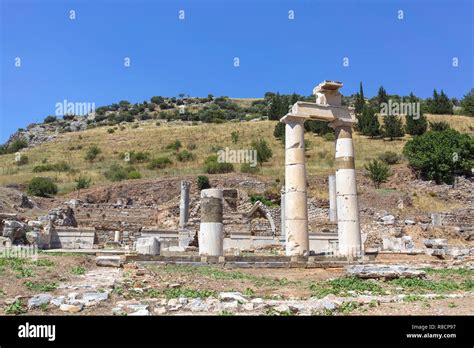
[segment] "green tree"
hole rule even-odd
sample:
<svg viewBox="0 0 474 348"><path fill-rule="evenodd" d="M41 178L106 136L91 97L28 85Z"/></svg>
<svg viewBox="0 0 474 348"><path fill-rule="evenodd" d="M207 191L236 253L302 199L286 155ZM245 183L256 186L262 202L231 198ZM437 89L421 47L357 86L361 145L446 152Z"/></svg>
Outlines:
<svg viewBox="0 0 474 348"><path fill-rule="evenodd" d="M73 180L76 182L75 190L77 190L77 197L79 197L80 190L83 189L89 188L91 183L91 178L89 178L81 175L77 178Z"/></svg>
<svg viewBox="0 0 474 348"><path fill-rule="evenodd" d="M405 135L404 127L401 118L397 116L393 116L387 115L388 116L384 116L384 120L383 135L384 138L388 138L391 140L402 137Z"/></svg>
<svg viewBox="0 0 474 348"><path fill-rule="evenodd" d="M466 114L470 116L474 116L474 88L472 88L468 94L464 95L464 96L461 102L461 107L462 105L463 110Z"/></svg>
<svg viewBox="0 0 474 348"><path fill-rule="evenodd" d="M357 115L361 114L365 105L365 98L364 96L362 82L360 82L360 89L358 93L356 94L355 98L354 107L356 115Z"/></svg>
<svg viewBox="0 0 474 348"><path fill-rule="evenodd" d="M406 132L411 135L415 136L416 135L420 135L426 132L428 124L426 117L424 116L422 111L420 109L420 113L418 118L414 118L416 117L412 115L406 115Z"/></svg>
<svg viewBox="0 0 474 348"><path fill-rule="evenodd" d="M474 167L474 138L466 134L462 134L453 129L447 129L443 131L429 131L412 139L405 144L403 152L408 159L410 167L419 172L421 177L426 180L433 180L439 184L443 182L449 184L453 183L455 174L471 176L471 168Z"/></svg>
<svg viewBox="0 0 474 348"><path fill-rule="evenodd" d="M388 177L392 175L389 166L382 162L376 159L374 159L364 166L367 171L365 175L371 179L376 189L379 189L381 184L382 183L387 181Z"/></svg>
<svg viewBox="0 0 474 348"><path fill-rule="evenodd" d="M374 110L370 106L365 106L359 119L361 124L358 128L360 132L364 135L369 136L372 138L381 134L380 126L377 115L376 115Z"/></svg>
<svg viewBox="0 0 474 348"><path fill-rule="evenodd" d="M273 134L275 138L283 142L284 144L285 140L285 124L281 122L277 122L277 123L275 126Z"/></svg>
<svg viewBox="0 0 474 348"><path fill-rule="evenodd" d="M388 103L389 99L388 95L386 91L383 86L381 86L378 91L377 97L378 107L379 108L380 108L382 103Z"/></svg>
<svg viewBox="0 0 474 348"><path fill-rule="evenodd" d="M261 166L264 162L268 162L268 161L273 155L272 151L267 142L263 139L259 139L255 141L253 141L251 145L253 149L257 151L257 159Z"/></svg>

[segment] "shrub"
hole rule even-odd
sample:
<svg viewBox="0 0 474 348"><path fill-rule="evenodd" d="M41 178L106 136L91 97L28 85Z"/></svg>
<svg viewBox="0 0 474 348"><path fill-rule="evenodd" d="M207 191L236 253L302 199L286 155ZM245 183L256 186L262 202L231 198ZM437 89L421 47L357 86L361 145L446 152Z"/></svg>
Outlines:
<svg viewBox="0 0 474 348"><path fill-rule="evenodd" d="M284 144L285 140L285 124L280 122L277 122L277 123L275 126L273 134L275 138L283 142Z"/></svg>
<svg viewBox="0 0 474 348"><path fill-rule="evenodd" d="M254 194L249 196L252 204L254 204L258 201L269 207L272 207L276 205L269 199L266 196L262 195Z"/></svg>
<svg viewBox="0 0 474 348"><path fill-rule="evenodd" d="M35 166L32 171L35 173L45 172L49 171L64 172L70 171L71 169L70 165L65 162L58 162L60 163L50 164L44 164Z"/></svg>
<svg viewBox="0 0 474 348"><path fill-rule="evenodd" d="M186 150L184 150L176 154L177 159L181 162L192 161L195 157L196 156L192 153Z"/></svg>
<svg viewBox="0 0 474 348"><path fill-rule="evenodd" d="M379 155L379 159L385 163L389 165L393 165L399 163L401 156L394 152L388 151L385 152Z"/></svg>
<svg viewBox="0 0 474 348"><path fill-rule="evenodd" d="M426 118L420 110L420 115L418 119L415 119L413 116L409 115L406 116L406 132L411 135L415 136L416 135L421 135L426 132L428 123Z"/></svg>
<svg viewBox="0 0 474 348"><path fill-rule="evenodd" d="M112 128L110 128L106 131L110 134L111 134L115 132L116 131Z"/></svg>
<svg viewBox="0 0 474 348"><path fill-rule="evenodd" d="M167 145L166 148L166 149L170 149L175 151L179 151L179 150L182 146L182 145L181 141L177 139L173 142Z"/></svg>
<svg viewBox="0 0 474 348"><path fill-rule="evenodd" d="M85 189L90 187L91 179L92 178L83 177L82 175L77 178L73 180L77 183L76 184L75 188L78 192L78 195L81 189Z"/></svg>
<svg viewBox="0 0 474 348"><path fill-rule="evenodd" d="M57 120L56 116L48 116L44 119L44 123L51 123L56 121Z"/></svg>
<svg viewBox="0 0 474 348"><path fill-rule="evenodd" d="M242 163L240 169L241 172L244 173L257 173L259 169L257 166L252 167L249 163Z"/></svg>
<svg viewBox="0 0 474 348"><path fill-rule="evenodd" d="M429 122L430 128L430 130L435 131L444 131L451 128L449 124L447 122L443 121L438 122L434 121L435 122Z"/></svg>
<svg viewBox="0 0 474 348"><path fill-rule="evenodd" d="M23 165L27 164L29 160L28 156L26 155L21 154L19 158L16 162L16 165L20 166Z"/></svg>
<svg viewBox="0 0 474 348"><path fill-rule="evenodd" d="M209 180L207 176L198 176L197 179L197 183L199 190L207 189L211 187L209 181Z"/></svg>
<svg viewBox="0 0 474 348"><path fill-rule="evenodd" d="M268 143L263 139L258 139L260 140L253 141L251 145L253 149L257 151L257 158L258 162L262 165L263 163L268 161L272 156L273 155L272 151L268 145Z"/></svg>
<svg viewBox="0 0 474 348"><path fill-rule="evenodd" d="M140 179L142 177L140 172L137 171L137 170L134 170L130 171L127 175L127 179Z"/></svg>
<svg viewBox="0 0 474 348"><path fill-rule="evenodd" d="M443 182L452 184L455 174L471 176L471 169L474 165L474 139L466 134L462 134L452 129L447 129L443 131L430 131L407 142L403 151L407 158L411 167L419 172L422 178L426 180L433 180L439 184Z"/></svg>
<svg viewBox="0 0 474 348"><path fill-rule="evenodd" d="M335 139L335 134L333 133L326 133L322 136L324 140L329 141L334 141Z"/></svg>
<svg viewBox="0 0 474 348"><path fill-rule="evenodd" d="M85 159L90 162L94 161L94 160L97 156L97 155L101 153L101 149L96 145L91 145L87 151L86 154Z"/></svg>
<svg viewBox="0 0 474 348"><path fill-rule="evenodd" d="M27 147L28 145L27 140L18 138L14 140L8 145L8 151L9 153L13 153L18 151L22 149Z"/></svg>
<svg viewBox="0 0 474 348"><path fill-rule="evenodd" d="M39 177L34 177L30 182L28 186L28 194L35 196L46 197L53 195L55 195L58 191L57 185L49 178Z"/></svg>
<svg viewBox="0 0 474 348"><path fill-rule="evenodd" d="M470 116L474 116L474 88L472 89L471 89L469 93L465 95L461 102L461 107L462 105L463 110L466 114Z"/></svg>
<svg viewBox="0 0 474 348"><path fill-rule="evenodd" d="M172 161L167 157L160 157L153 159L150 163L147 168L152 170L155 169L161 169L165 168L170 164L172 164Z"/></svg>
<svg viewBox="0 0 474 348"><path fill-rule="evenodd" d="M233 131L231 134L232 141L235 145L238 142L239 138L239 132L237 131Z"/></svg>
<svg viewBox="0 0 474 348"><path fill-rule="evenodd" d="M364 166L367 171L365 175L371 179L376 189L380 188L380 184L387 181L388 177L392 175L391 174L389 167L384 163L374 159Z"/></svg>
<svg viewBox="0 0 474 348"><path fill-rule="evenodd" d="M206 173L213 174L219 174L233 172L234 168L232 163L219 163L218 161L218 157L215 155L210 155L205 161L205 165L204 170Z"/></svg>

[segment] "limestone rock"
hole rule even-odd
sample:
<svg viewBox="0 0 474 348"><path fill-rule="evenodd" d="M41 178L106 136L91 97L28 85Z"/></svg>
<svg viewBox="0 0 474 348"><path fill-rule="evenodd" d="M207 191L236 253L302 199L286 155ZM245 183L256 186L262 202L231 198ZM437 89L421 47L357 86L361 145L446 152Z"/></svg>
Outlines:
<svg viewBox="0 0 474 348"><path fill-rule="evenodd" d="M38 294L28 300L28 309L30 309L41 306L41 305L48 304L52 298L53 297L49 294Z"/></svg>
<svg viewBox="0 0 474 348"><path fill-rule="evenodd" d="M80 312L83 308L83 305L81 304L77 305L65 304L61 304L59 308L61 311L71 313L76 313Z"/></svg>
<svg viewBox="0 0 474 348"><path fill-rule="evenodd" d="M427 275L423 270L415 269L415 268L403 265L384 265L369 264L365 265L352 265L346 267L346 271L349 275L359 277L357 278L369 279L388 278L386 279L403 278L423 278Z"/></svg>
<svg viewBox="0 0 474 348"><path fill-rule="evenodd" d="M224 302L233 301L237 301L241 303L247 303L248 301L245 297L244 298L240 292L222 292L220 293L219 294L219 300L223 301Z"/></svg>
<svg viewBox="0 0 474 348"><path fill-rule="evenodd" d="M144 237L137 239L136 245L136 249L137 253L145 255L160 255L160 242L158 238L153 236L151 237Z"/></svg>
<svg viewBox="0 0 474 348"><path fill-rule="evenodd" d="M96 258L96 264L97 266L108 267L120 267L121 263L121 261L120 256L99 256L97 257Z"/></svg>

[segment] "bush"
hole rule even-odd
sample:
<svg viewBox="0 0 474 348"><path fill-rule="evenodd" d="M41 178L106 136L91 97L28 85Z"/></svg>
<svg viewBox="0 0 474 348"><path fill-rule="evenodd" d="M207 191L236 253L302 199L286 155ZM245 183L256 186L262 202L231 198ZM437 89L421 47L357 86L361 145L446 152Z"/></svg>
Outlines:
<svg viewBox="0 0 474 348"><path fill-rule="evenodd" d="M167 149L171 149L175 151L179 151L179 150L182 146L182 145L181 141L177 139L173 142L167 145L166 148Z"/></svg>
<svg viewBox="0 0 474 348"><path fill-rule="evenodd" d="M391 173L389 168L385 163L381 162L376 159L374 159L364 166L367 171L368 171L365 175L371 179L376 189L378 189L379 188L381 183L386 182L389 176L391 176Z"/></svg>
<svg viewBox="0 0 474 348"><path fill-rule="evenodd" d="M127 175L127 179L140 179L142 177L140 172L136 171L137 170L134 170L130 171Z"/></svg>
<svg viewBox="0 0 474 348"><path fill-rule="evenodd" d="M74 180L76 184L75 188L78 192L79 191L82 189L86 189L90 187L91 182L91 178L88 178L81 175L78 178L74 179Z"/></svg>
<svg viewBox="0 0 474 348"><path fill-rule="evenodd" d="M110 128L106 131L110 134L111 134L115 132L116 131L112 128Z"/></svg>
<svg viewBox="0 0 474 348"><path fill-rule="evenodd" d="M218 157L215 155L213 155L208 157L205 161L205 165L204 170L206 173L213 174L219 174L233 172L234 168L232 163L219 163L218 161Z"/></svg>
<svg viewBox="0 0 474 348"><path fill-rule="evenodd" d="M186 150L184 150L176 154L177 160L181 162L191 161L194 160L195 156L194 154Z"/></svg>
<svg viewBox="0 0 474 348"><path fill-rule="evenodd" d="M8 145L8 152L10 153L14 153L22 149L27 147L28 145L27 141L24 139L17 138Z"/></svg>
<svg viewBox="0 0 474 348"><path fill-rule="evenodd" d="M401 156L394 152L388 151L385 152L379 155L379 159L385 163L389 165L393 165L399 163Z"/></svg>
<svg viewBox="0 0 474 348"><path fill-rule="evenodd" d="M451 128L449 124L447 122L443 121L438 122L434 121L435 122L429 122L431 132L432 131L444 131Z"/></svg>
<svg viewBox="0 0 474 348"><path fill-rule="evenodd" d="M34 177L30 182L27 190L29 195L44 197L48 197L52 195L55 195L58 191L57 185L49 178L39 177Z"/></svg>
<svg viewBox="0 0 474 348"><path fill-rule="evenodd" d="M284 144L285 140L285 124L280 122L277 122L277 123L275 126L273 134L275 138L283 142Z"/></svg>
<svg viewBox="0 0 474 348"><path fill-rule="evenodd" d="M161 169L165 168L169 165L173 163L172 162L168 157L159 157L154 159L153 159L147 168L151 170L156 169Z"/></svg>
<svg viewBox="0 0 474 348"><path fill-rule="evenodd" d="M471 176L471 169L474 165L474 139L466 134L462 134L452 129L447 129L443 131L430 131L407 142L403 151L407 158L411 167L419 172L422 178L426 180L433 180L439 184L443 182L448 184L453 182L454 176L456 174Z"/></svg>
<svg viewBox="0 0 474 348"><path fill-rule="evenodd" d="M327 133L322 136L324 140L329 141L334 141L335 139L335 134L333 133Z"/></svg>
<svg viewBox="0 0 474 348"><path fill-rule="evenodd" d="M19 158L20 159L15 162L18 166L24 165L28 163L29 159L27 155L23 155L21 154Z"/></svg>
<svg viewBox="0 0 474 348"><path fill-rule="evenodd" d="M406 134L405 133L402 121L400 117L396 116L392 116L388 115L390 116L384 116L384 120L383 135L384 138L388 138L391 140L402 137Z"/></svg>
<svg viewBox="0 0 474 348"><path fill-rule="evenodd" d="M48 116L44 119L44 123L51 123L56 121L57 120L56 116Z"/></svg>
<svg viewBox="0 0 474 348"><path fill-rule="evenodd" d="M257 151L257 159L261 166L264 162L267 162L271 158L273 154L267 142L263 139L260 139L256 141L253 141L251 145L253 149Z"/></svg>
<svg viewBox="0 0 474 348"><path fill-rule="evenodd" d="M240 169L241 172L244 173L251 173L253 174L258 172L259 170L259 168L257 166L253 167L248 163L242 163Z"/></svg>
<svg viewBox="0 0 474 348"><path fill-rule="evenodd" d="M90 162L94 161L94 160L97 156L97 155L101 153L101 149L96 145L91 145L86 153L85 159Z"/></svg>
<svg viewBox="0 0 474 348"><path fill-rule="evenodd" d="M197 179L197 183L199 190L207 189L211 187L209 181L209 180L207 176L198 176Z"/></svg>
<svg viewBox="0 0 474 348"><path fill-rule="evenodd" d="M44 164L35 166L32 171L35 173L45 172L49 171L64 172L70 171L71 169L70 165L65 162L59 162L61 163L51 164Z"/></svg>
<svg viewBox="0 0 474 348"><path fill-rule="evenodd" d="M426 118L420 110L420 116L418 119L414 119L414 117L409 115L406 116L406 132L411 135L415 136L416 135L421 135L426 132L428 123Z"/></svg>

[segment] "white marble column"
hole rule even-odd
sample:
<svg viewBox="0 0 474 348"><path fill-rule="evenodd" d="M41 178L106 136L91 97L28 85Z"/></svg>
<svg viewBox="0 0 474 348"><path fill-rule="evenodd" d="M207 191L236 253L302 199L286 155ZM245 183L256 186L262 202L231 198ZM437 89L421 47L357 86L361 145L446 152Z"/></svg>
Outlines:
<svg viewBox="0 0 474 348"><path fill-rule="evenodd" d="M190 183L185 181L181 181L181 186L180 207L179 226L182 230L185 227L188 221L189 217L189 197Z"/></svg>
<svg viewBox="0 0 474 348"><path fill-rule="evenodd" d="M286 221L285 225L286 243L286 255L290 256L299 255L309 255L308 217L307 208L307 189L305 159L304 142L304 118L287 115L281 120L286 123L285 144L285 213Z"/></svg>
<svg viewBox="0 0 474 348"><path fill-rule="evenodd" d="M328 182L329 202L329 218L330 222L337 222L337 217L336 196L336 180L335 175L330 175L328 178Z"/></svg>
<svg viewBox="0 0 474 348"><path fill-rule="evenodd" d="M352 136L352 123L340 121L335 121L330 125L335 129L336 145L335 157L336 173L336 198L339 245L339 254L346 256L356 256L360 255L362 250L360 228L355 166L354 159L354 150Z"/></svg>

